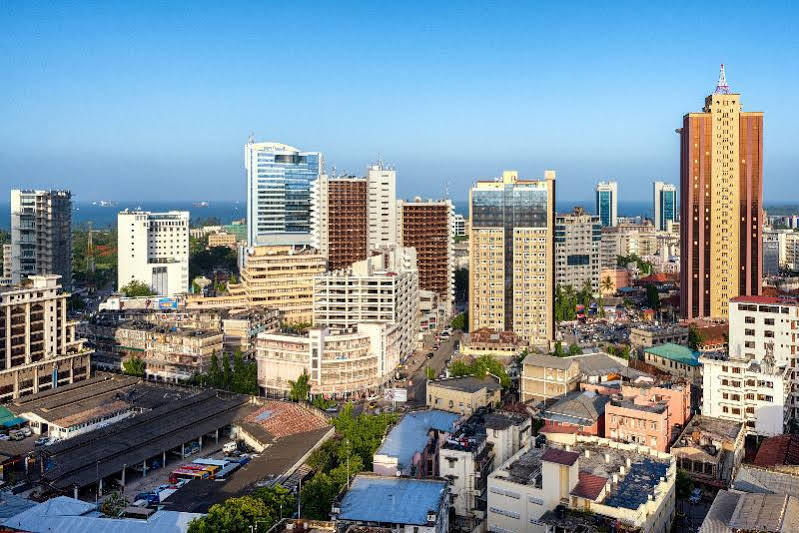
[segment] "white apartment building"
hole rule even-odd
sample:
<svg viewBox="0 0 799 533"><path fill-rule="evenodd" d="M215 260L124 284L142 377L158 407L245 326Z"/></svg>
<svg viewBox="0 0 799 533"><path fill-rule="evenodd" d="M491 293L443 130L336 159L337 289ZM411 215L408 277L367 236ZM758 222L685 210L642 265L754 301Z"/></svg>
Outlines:
<svg viewBox="0 0 799 533"><path fill-rule="evenodd" d="M466 220L464 216L460 214L455 214L453 218L453 223L452 234L456 237L462 237L466 235Z"/></svg>
<svg viewBox="0 0 799 533"><path fill-rule="evenodd" d="M61 284L68 291L72 285L72 233L71 222L72 206L70 190L33 190L11 189L11 230L10 275L13 284L17 284L27 277L34 275L61 275Z"/></svg>
<svg viewBox="0 0 799 533"><path fill-rule="evenodd" d="M368 249L374 249L382 245L397 245L397 227L396 172L394 168L386 166L381 162L369 166L367 175L368 203Z"/></svg>
<svg viewBox="0 0 799 533"><path fill-rule="evenodd" d="M303 335L272 333L259 333L256 343L256 359L258 371L258 384L263 394L274 397L286 397L291 389L291 381L295 381L305 372L310 376L311 394L323 394L340 398L373 394L392 377L400 359L399 345L400 331L395 323L362 322L345 331L335 331L329 328L313 328Z"/></svg>
<svg viewBox="0 0 799 533"><path fill-rule="evenodd" d="M558 528L567 516L579 520L581 513L594 513L589 519L592 526L604 525L608 529L622 525L624 530L652 533L668 533L674 516L676 464L672 455L643 446L616 442L601 438L573 435L567 443L538 448L529 446L522 449L488 476L487 531L496 533L545 532L563 531ZM562 517L554 512L560 504L566 508Z"/></svg>
<svg viewBox="0 0 799 533"><path fill-rule="evenodd" d="M392 246L380 248L378 254L353 264L350 268L326 273L314 277L313 296L313 322L315 326L336 329L352 328L363 322L376 322L396 324L399 332L399 349L402 360L413 352L415 335L419 328L419 281L415 249Z"/></svg>
<svg viewBox="0 0 799 533"><path fill-rule="evenodd" d="M12 245L9 243L7 243L2 245L3 259L3 273L2 278L7 279L10 284L11 280L11 263Z"/></svg>
<svg viewBox="0 0 799 533"><path fill-rule="evenodd" d="M699 361L703 366L703 394L702 415L744 423L747 434L766 436L780 435L784 433L790 417L791 368L775 362L772 354L766 353L760 360L733 353L728 354L721 352L707 352L700 355Z"/></svg>
<svg viewBox="0 0 799 533"><path fill-rule="evenodd" d="M172 211L164 213L125 210L118 214L118 291L133 280L147 284L158 295L171 295L189 291L189 211Z"/></svg>
<svg viewBox="0 0 799 533"><path fill-rule="evenodd" d="M732 355L749 360L762 360L766 353L771 351L777 366L789 368L791 383L795 384L797 379L796 370L799 342L796 335L799 330L799 300L790 297L782 298L759 296L741 296L732 300L729 307L729 351ZM795 390L785 401L791 420L799 418L799 390Z"/></svg>
<svg viewBox="0 0 799 533"><path fill-rule="evenodd" d="M459 426L456 432L443 443L439 450L439 467L441 476L450 479L450 490L453 497L453 506L456 516L468 523L468 530L474 530L485 519L487 478L495 466L503 463L528 443L531 437L531 420L529 416L501 411L490 412L479 410Z"/></svg>
<svg viewBox="0 0 799 533"><path fill-rule="evenodd" d="M321 255L328 257L329 253L329 207L328 203L329 185L329 177L325 174L323 174L311 184L311 216L310 220L311 227L310 246L318 250Z"/></svg>

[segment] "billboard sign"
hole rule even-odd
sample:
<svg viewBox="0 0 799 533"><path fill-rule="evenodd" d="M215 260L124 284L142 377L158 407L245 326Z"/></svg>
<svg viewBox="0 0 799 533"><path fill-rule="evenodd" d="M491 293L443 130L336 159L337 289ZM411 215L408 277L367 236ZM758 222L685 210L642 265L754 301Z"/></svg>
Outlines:
<svg viewBox="0 0 799 533"><path fill-rule="evenodd" d="M383 397L384 401L397 402L407 402L407 389L401 388L388 388L384 390Z"/></svg>

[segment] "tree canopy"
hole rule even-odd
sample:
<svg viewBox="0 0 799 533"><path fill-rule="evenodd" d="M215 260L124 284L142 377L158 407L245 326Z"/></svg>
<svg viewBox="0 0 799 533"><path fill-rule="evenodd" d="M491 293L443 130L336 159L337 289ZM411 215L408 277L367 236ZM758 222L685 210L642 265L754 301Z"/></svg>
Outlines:
<svg viewBox="0 0 799 533"><path fill-rule="evenodd" d="M470 375L480 379L484 378L489 374L498 377L503 388L508 388L510 385L510 379L505 369L504 365L491 355L482 355L469 364L461 360L453 362L449 368L450 375L457 377Z"/></svg>
<svg viewBox="0 0 799 533"><path fill-rule="evenodd" d="M136 357L132 357L128 359L123 361L123 373L134 376L144 377L145 375L146 365L145 361Z"/></svg>
<svg viewBox="0 0 799 533"><path fill-rule="evenodd" d="M142 297L151 296L155 295L155 294L146 283L141 282L137 280L133 280L121 288L121 290L126 297Z"/></svg>
<svg viewBox="0 0 799 533"><path fill-rule="evenodd" d="M259 531L266 531L270 528L284 516L292 516L296 503L296 499L293 494L282 486L278 484L273 487L260 488L245 497L231 498L210 507L207 516L195 519L189 523L188 533L215 533L219 532L248 533L257 527Z"/></svg>
<svg viewBox="0 0 799 533"><path fill-rule="evenodd" d="M289 380L290 391L289 392L289 397L292 401L299 402L303 402L308 401L311 389L310 377L304 369L302 375L299 376L297 380Z"/></svg>
<svg viewBox="0 0 799 533"><path fill-rule="evenodd" d="M223 356L221 363L215 352L212 356L207 373L195 375L194 382L198 385L220 389L243 394L257 395L259 391L257 381L257 363L253 361L245 361L241 350L235 350L232 363L227 355Z"/></svg>

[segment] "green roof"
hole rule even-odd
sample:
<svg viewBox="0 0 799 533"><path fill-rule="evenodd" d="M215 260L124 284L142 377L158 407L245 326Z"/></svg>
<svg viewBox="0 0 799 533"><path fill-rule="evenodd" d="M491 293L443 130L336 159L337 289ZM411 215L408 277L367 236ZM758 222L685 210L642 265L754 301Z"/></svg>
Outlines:
<svg viewBox="0 0 799 533"><path fill-rule="evenodd" d="M698 351L691 350L689 347L671 343L660 345L643 349L645 353L650 353L673 361L691 366L700 366L698 359L699 355Z"/></svg>

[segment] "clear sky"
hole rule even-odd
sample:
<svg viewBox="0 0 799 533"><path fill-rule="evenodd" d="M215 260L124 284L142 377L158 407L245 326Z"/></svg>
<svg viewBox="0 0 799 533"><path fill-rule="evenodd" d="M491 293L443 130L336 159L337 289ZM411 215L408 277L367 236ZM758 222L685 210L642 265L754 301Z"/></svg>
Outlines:
<svg viewBox="0 0 799 533"><path fill-rule="evenodd" d="M325 154L327 167L359 174L379 155L397 166L399 195L442 196L447 180L452 198L465 199L470 182L499 175L504 168L519 170L526 177L540 177L547 168L557 169L559 199L589 199L594 182L605 177L619 180L620 200L649 200L652 179L678 180L678 135L682 114L701 109L704 97L714 89L720 63L726 63L729 87L742 94L744 109L765 111L765 200L799 201L796 138L799 108L793 97L797 88L798 8L789 3L634 2L599 8L596 3L522 2L218 2L40 2L13 0L0 2L0 184L4 190L17 185L72 188L78 200L244 199L243 144L252 130L258 140L278 141Z"/></svg>

